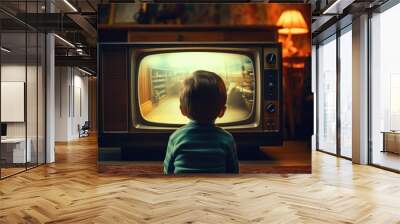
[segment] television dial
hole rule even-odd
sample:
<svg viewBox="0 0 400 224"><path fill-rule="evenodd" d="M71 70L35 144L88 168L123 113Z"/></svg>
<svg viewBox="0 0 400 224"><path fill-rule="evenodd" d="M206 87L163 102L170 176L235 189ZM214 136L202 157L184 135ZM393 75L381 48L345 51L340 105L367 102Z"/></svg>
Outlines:
<svg viewBox="0 0 400 224"><path fill-rule="evenodd" d="M268 104L267 104L265 108L265 110L269 112L270 113L274 113L276 110L276 108L274 104L272 103Z"/></svg>
<svg viewBox="0 0 400 224"><path fill-rule="evenodd" d="M276 55L273 53L268 53L266 56L266 63L272 65L276 63Z"/></svg>

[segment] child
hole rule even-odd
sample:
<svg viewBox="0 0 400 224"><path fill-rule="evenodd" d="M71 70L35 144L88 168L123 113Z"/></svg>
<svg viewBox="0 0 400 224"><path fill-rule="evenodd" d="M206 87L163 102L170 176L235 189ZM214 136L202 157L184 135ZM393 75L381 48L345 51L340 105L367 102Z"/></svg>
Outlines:
<svg viewBox="0 0 400 224"><path fill-rule="evenodd" d="M180 109L182 114L192 120L189 123L175 131L170 137L164 162L164 173L168 174L189 173L238 173L239 169L235 142L231 134L218 127L214 124L217 117L221 117L225 114L227 97L226 88L223 81L219 76L212 72L198 70L185 80L180 95Z"/></svg>

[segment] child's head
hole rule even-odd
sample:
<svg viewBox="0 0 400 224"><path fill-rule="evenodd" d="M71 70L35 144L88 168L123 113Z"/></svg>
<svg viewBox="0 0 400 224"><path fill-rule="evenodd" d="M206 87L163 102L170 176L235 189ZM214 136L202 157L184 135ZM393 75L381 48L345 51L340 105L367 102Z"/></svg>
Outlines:
<svg viewBox="0 0 400 224"><path fill-rule="evenodd" d="M183 115L195 121L203 123L214 123L217 117L221 117L225 114L227 96L225 84L221 78L216 74L212 72L201 70L199 70L194 72L191 76L184 80L183 87L180 96L180 108Z"/></svg>

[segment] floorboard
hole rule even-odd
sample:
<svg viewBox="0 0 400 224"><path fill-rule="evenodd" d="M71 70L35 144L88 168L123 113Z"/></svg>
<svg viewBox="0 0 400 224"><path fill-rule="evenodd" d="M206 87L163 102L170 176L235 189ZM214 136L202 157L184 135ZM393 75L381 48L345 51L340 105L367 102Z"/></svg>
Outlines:
<svg viewBox="0 0 400 224"><path fill-rule="evenodd" d="M110 173L98 173L96 165L96 139L92 137L65 144L56 144L56 163L43 166L0 181L0 223L386 223L400 223L400 175L369 166L354 165L350 161L338 158L319 152L312 152L312 174L251 174L207 176L168 177L160 175L118 175Z"/></svg>

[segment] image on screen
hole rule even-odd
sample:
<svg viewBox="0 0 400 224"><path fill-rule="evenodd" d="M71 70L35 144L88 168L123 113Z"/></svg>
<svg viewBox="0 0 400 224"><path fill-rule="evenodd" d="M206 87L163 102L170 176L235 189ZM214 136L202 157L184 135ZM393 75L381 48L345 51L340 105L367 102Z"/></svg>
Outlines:
<svg viewBox="0 0 400 224"><path fill-rule="evenodd" d="M251 116L254 108L255 90L255 69L254 62L247 55L235 53L195 51L186 51L182 52L175 52L151 54L146 56L139 62L138 75L138 92L140 113L143 119L149 122L164 124L185 124L190 120L182 115L179 108L179 95L183 80L197 70L205 70L214 72L220 76L224 81L227 91L227 109L224 116L216 120L216 124L226 124L247 121Z"/></svg>

